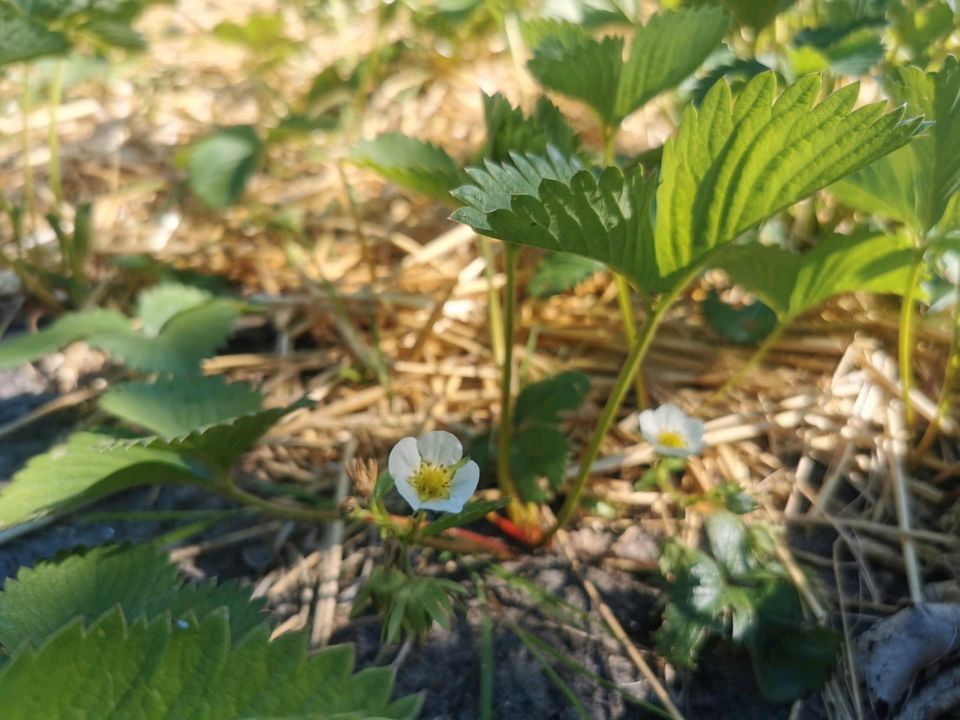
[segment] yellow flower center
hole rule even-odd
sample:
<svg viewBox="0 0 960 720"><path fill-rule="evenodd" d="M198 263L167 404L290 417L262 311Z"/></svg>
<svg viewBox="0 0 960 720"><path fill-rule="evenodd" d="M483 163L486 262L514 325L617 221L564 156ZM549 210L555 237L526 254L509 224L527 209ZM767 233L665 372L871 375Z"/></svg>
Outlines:
<svg viewBox="0 0 960 720"><path fill-rule="evenodd" d="M410 482L421 501L426 501L438 499L449 500L453 473L443 465L435 466L422 461L416 474L411 478Z"/></svg>
<svg viewBox="0 0 960 720"><path fill-rule="evenodd" d="M669 448L682 449L686 448L687 444L684 438L680 433L674 431L666 430L660 432L657 437L657 444Z"/></svg>

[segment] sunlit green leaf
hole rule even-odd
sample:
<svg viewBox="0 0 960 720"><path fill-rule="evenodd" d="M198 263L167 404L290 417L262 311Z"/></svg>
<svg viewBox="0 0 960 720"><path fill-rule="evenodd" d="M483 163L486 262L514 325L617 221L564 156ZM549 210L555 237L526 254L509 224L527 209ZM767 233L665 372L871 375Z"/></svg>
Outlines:
<svg viewBox="0 0 960 720"><path fill-rule="evenodd" d="M569 126L559 109L543 95L538 99L532 116L528 117L518 108L514 108L504 96L498 93L491 96L484 95L484 113L486 128L486 142L481 156L498 162L508 160L511 152L543 155L550 144L566 156L575 155L579 148L579 138Z"/></svg>
<svg viewBox="0 0 960 720"><path fill-rule="evenodd" d="M67 442L31 459L24 468L14 474L11 483L0 491L0 530L53 514L58 515L99 498L126 489L147 484L194 483L203 482L192 467L175 454L141 447L107 447L116 443L116 437L97 433L77 432Z"/></svg>
<svg viewBox="0 0 960 720"><path fill-rule="evenodd" d="M166 322L182 311L199 306L211 299L211 294L205 290L192 286L173 283L162 283L141 292L137 300L137 316L141 319L143 333L149 336L155 336L159 334Z"/></svg>
<svg viewBox="0 0 960 720"><path fill-rule="evenodd" d="M37 333L20 335L0 341L0 368L13 367L29 362L56 351L69 344L97 334L129 331L129 321L116 311L104 309L97 309L66 314Z"/></svg>
<svg viewBox="0 0 960 720"><path fill-rule="evenodd" d="M101 409L121 419L164 437L177 437L251 413L258 412L262 406L262 397L250 386L243 383L227 383L221 378L192 377L194 378L160 379L154 382L129 382L113 386L100 399L99 404Z"/></svg>
<svg viewBox="0 0 960 720"><path fill-rule="evenodd" d="M50 55L64 54L70 47L69 42L65 35L46 28L42 24L22 15L8 6L0 4L0 66Z"/></svg>

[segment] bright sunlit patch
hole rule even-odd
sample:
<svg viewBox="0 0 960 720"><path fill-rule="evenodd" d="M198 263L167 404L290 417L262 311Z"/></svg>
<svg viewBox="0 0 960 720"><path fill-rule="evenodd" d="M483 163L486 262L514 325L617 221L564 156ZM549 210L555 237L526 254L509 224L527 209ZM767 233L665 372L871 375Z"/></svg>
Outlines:
<svg viewBox="0 0 960 720"><path fill-rule="evenodd" d="M639 417L640 430L646 440L651 443L660 455L676 457L686 457L699 453L703 448L704 425L702 421L689 417L675 405L665 404L654 410L644 410Z"/></svg>
<svg viewBox="0 0 960 720"><path fill-rule="evenodd" d="M444 431L432 431L419 438L407 437L399 441L390 452L388 467L398 491L414 510L425 509L457 513L461 511L465 503L475 492L479 479L479 466L473 461L463 457L462 447L456 436Z"/></svg>

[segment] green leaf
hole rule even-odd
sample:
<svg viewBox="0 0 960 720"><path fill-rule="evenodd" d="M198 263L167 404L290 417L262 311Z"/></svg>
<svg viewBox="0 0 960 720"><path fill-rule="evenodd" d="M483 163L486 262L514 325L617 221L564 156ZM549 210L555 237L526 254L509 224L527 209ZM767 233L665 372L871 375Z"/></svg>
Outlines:
<svg viewBox="0 0 960 720"><path fill-rule="evenodd" d="M10 64L50 55L64 54L70 47L69 41L62 33L49 30L41 24L23 16L7 5L0 5L0 67Z"/></svg>
<svg viewBox="0 0 960 720"><path fill-rule="evenodd" d="M570 290L581 282L604 268L602 264L595 260L567 253L550 253L540 261L533 277L527 287L528 292L534 297L543 299Z"/></svg>
<svg viewBox="0 0 960 720"><path fill-rule="evenodd" d="M749 345L757 343L769 335L777 325L778 319L777 314L767 305L761 301L755 301L741 307L736 307L722 300L716 290L711 289L702 304L704 316L710 326L726 341L742 345Z"/></svg>
<svg viewBox="0 0 960 720"><path fill-rule="evenodd" d="M450 202L450 191L466 180L464 172L443 149L433 144L398 133L388 133L379 136L375 140L360 142L353 148L350 157L357 164L370 168L391 182L403 187L444 202Z"/></svg>
<svg viewBox="0 0 960 720"><path fill-rule="evenodd" d="M14 475L10 484L0 491L0 530L53 514L59 515L106 495L133 487L154 483L203 482L188 464L174 454L141 447L115 447L115 436L89 432L79 432L70 436L67 442L31 459L26 466Z"/></svg>
<svg viewBox="0 0 960 720"><path fill-rule="evenodd" d="M251 601L250 592L230 582L219 586L212 582L185 585L179 577L176 565L170 561L168 554L150 545L132 547L102 546L20 570L16 579L7 580L0 598L0 643L10 651L18 650L26 641L35 646L78 617L90 624L116 607L121 608L126 618L151 620L168 611L175 620L191 614L201 619L218 608L228 607L232 638L239 639L266 622L262 601Z"/></svg>
<svg viewBox="0 0 960 720"><path fill-rule="evenodd" d="M467 205L453 214L453 220L471 225L479 233L509 242L579 255L604 263L631 279L641 290L649 292L659 287L654 254L652 218L655 182L636 171L625 178L617 167L607 167L598 178L589 170L581 170L575 161L551 151L547 158L514 155L511 164L497 165L487 163L484 170L468 169L476 185L459 188L452 194Z"/></svg>
<svg viewBox="0 0 960 720"><path fill-rule="evenodd" d="M531 422L516 430L512 438L510 453L511 476L525 500L533 502L546 502L562 483L570 451L566 436L556 424L543 422ZM545 492L538 482L539 478L546 478L549 484L549 490Z"/></svg>
<svg viewBox="0 0 960 720"><path fill-rule="evenodd" d="M723 598L726 585L721 568L713 558L703 552L685 547L675 542L670 542L665 546L659 562L661 573L669 580L668 595L670 600L685 616L698 617L705 621L711 620L723 607Z"/></svg>
<svg viewBox="0 0 960 720"><path fill-rule="evenodd" d="M894 158L888 158L874 166L868 167L835 186L835 192L842 201L865 212L881 212L923 230L930 230L940 221L952 196L960 189L960 62L956 57L948 56L939 72L925 73L917 67L899 67L899 77L890 84L891 93L896 100L905 104L910 113L922 114L934 123L931 129Z"/></svg>
<svg viewBox="0 0 960 720"><path fill-rule="evenodd" d="M543 86L583 101L595 110L606 126L615 128L626 117L660 92L674 87L691 74L720 42L729 24L727 13L715 8L698 8L665 12L654 15L646 26L638 26L635 30L628 60L622 61L624 41L617 37L606 37L598 41L575 24L555 22L538 24L532 31L538 41L528 67Z"/></svg>
<svg viewBox="0 0 960 720"><path fill-rule="evenodd" d="M24 649L0 671L0 693L5 699L4 714L11 720L65 717L135 717L145 720L175 717L192 718L336 717L341 718L405 717L392 714L398 708L407 713L418 708L407 705L389 707L394 675L388 668L372 668L352 675L353 657L351 649L333 646L310 657L305 636L289 633L270 643L268 629L255 630L238 642L232 638L227 610L216 611L199 620L191 618L173 623L169 616L128 624L121 610L115 609L85 630L82 620L69 624L37 650Z"/></svg>
<svg viewBox="0 0 960 720"><path fill-rule="evenodd" d="M178 313L201 305L211 299L211 294L204 290L193 286L167 282L147 289L140 293L137 302L137 315L142 322L142 332L149 336L157 336L165 324Z"/></svg>
<svg viewBox="0 0 960 720"><path fill-rule="evenodd" d="M776 16L794 4L795 0L693 0L690 4L699 5L706 4L719 5L729 10L733 15L738 25L750 27L756 31L764 28L774 20Z"/></svg>
<svg viewBox="0 0 960 720"><path fill-rule="evenodd" d="M121 419L164 437L176 437L262 410L262 396L250 386L243 383L226 383L223 378L190 377L192 378L162 379L153 382L128 382L111 387L101 398L99 404L101 409Z"/></svg>
<svg viewBox="0 0 960 720"><path fill-rule="evenodd" d="M250 450L261 437L285 415L312 404L306 397L285 407L273 408L252 412L193 430L175 437L154 436L119 442L119 447L147 449L170 452L190 456L202 462L217 473L227 473L241 456Z"/></svg>
<svg viewBox="0 0 960 720"><path fill-rule="evenodd" d="M56 351L69 344L100 333L121 332L129 330L129 321L114 310L97 309L72 313L61 317L39 332L32 334L25 334L3 341L0 345L0 368L14 367L29 362Z"/></svg>
<svg viewBox="0 0 960 720"><path fill-rule="evenodd" d="M802 255L778 248L755 244L726 247L715 256L715 266L726 271L732 281L740 284L764 300L780 317L781 322L786 322L842 293L858 291L895 294L902 293L906 287L914 254L912 244L906 237L898 235L863 235L853 236L833 235L819 242L813 249Z"/></svg>
<svg viewBox="0 0 960 720"><path fill-rule="evenodd" d="M235 204L241 199L248 181L258 167L262 153L262 143L255 128L249 125L240 125L220 129L197 143L190 149L187 167L189 187L210 208L221 209Z"/></svg>
<svg viewBox="0 0 960 720"><path fill-rule="evenodd" d="M590 387L590 381L587 375L578 371L568 371L538 382L528 384L520 392L515 400L514 423L518 428L527 423L558 423L562 412L575 410L583 404Z"/></svg>
<svg viewBox="0 0 960 720"><path fill-rule="evenodd" d="M804 628L795 626L761 623L757 628L750 646L753 669L759 688L765 697L775 702L790 702L804 697L822 688L833 674L837 656L842 645L840 636L829 628L817 627Z"/></svg>
<svg viewBox="0 0 960 720"><path fill-rule="evenodd" d="M214 353L216 349L222 346L231 333L238 309L237 303L231 300L215 299L206 303L178 312L165 323L156 337L147 337L132 330L96 334L87 338L89 345L108 351L115 361L137 370L178 375L198 374L201 370L200 361Z"/></svg>
<svg viewBox="0 0 960 720"><path fill-rule="evenodd" d="M420 536L429 537L438 535L445 530L466 525L484 518L488 513L497 511L510 503L509 498L492 501L478 501L468 502L459 513L449 513L431 522L419 532Z"/></svg>
<svg viewBox="0 0 960 720"><path fill-rule="evenodd" d="M527 118L519 108L514 108L503 95L497 93L491 96L483 95L484 113L486 128L486 141L481 157L500 162L508 160L511 152L543 155L547 148L550 144L566 156L574 156L579 151L579 139L557 107L545 96L539 96L532 116Z"/></svg>
<svg viewBox="0 0 960 720"><path fill-rule="evenodd" d="M705 620L700 617L686 614L674 604L668 604L665 609L663 623L655 634L657 650L673 664L679 667L688 669L694 667L701 647L715 626L712 620Z"/></svg>
<svg viewBox="0 0 960 720"><path fill-rule="evenodd" d="M773 73L763 73L749 82L735 104L726 83L719 83L708 93L699 111L687 107L678 136L666 143L657 196L656 257L660 277L669 277L696 266L715 248L804 197L906 144L923 126L920 118L905 120L903 108L884 115L881 103L853 109L859 85L848 85L813 106L820 89L820 76L807 76L786 89L774 104L776 81Z"/></svg>
<svg viewBox="0 0 960 720"><path fill-rule="evenodd" d="M706 520L706 532L712 554L725 570L727 574L734 578L738 578L748 572L752 566L747 545L747 539L742 523L737 516L732 513L724 511L717 511L708 516Z"/></svg>

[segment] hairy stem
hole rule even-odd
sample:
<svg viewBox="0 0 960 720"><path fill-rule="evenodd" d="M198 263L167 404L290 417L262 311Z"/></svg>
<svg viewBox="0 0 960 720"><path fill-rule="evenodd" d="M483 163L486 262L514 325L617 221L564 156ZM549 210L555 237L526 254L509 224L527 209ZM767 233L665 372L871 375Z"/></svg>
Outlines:
<svg viewBox="0 0 960 720"><path fill-rule="evenodd" d="M504 344L503 317L500 299L494 284L495 269L494 264L494 256L492 244L488 238L478 235L478 241L481 252L485 260L485 276L487 280L488 300L488 319L490 327L493 353L496 364L502 368L504 357Z"/></svg>
<svg viewBox="0 0 960 720"><path fill-rule="evenodd" d="M244 505L254 508L273 517L307 523L321 523L341 518L340 512L336 510L326 510L302 508L270 501L248 492L238 486L229 478L216 483L216 490L226 497Z"/></svg>
<svg viewBox="0 0 960 720"><path fill-rule="evenodd" d="M497 474L499 487L504 494L519 503L521 499L517 489L512 480L510 469L510 454L512 430L512 386L513 340L516 305L516 292L515 279L516 261L519 250L516 246L504 243L504 256L506 283L504 296L503 329L504 352L501 373L501 405L497 446Z"/></svg>
<svg viewBox="0 0 960 720"><path fill-rule="evenodd" d="M921 243L920 248L916 251L902 301L899 335L899 360L901 387L904 410L905 421L908 431L912 429L914 418L913 410L910 398L913 376L913 349L915 332L914 323L915 318L914 305L920 277L923 269L923 251Z"/></svg>
<svg viewBox="0 0 960 720"><path fill-rule="evenodd" d="M573 486L557 515L556 523L544 537L547 541L572 518L579 506L582 495L593 464L599 453L602 442L612 424L629 388L631 379L641 366L648 352L655 334L667 311L699 269L693 271L653 308L651 313L647 318L624 364L603 410L591 440L581 460L578 473Z"/></svg>
<svg viewBox="0 0 960 720"><path fill-rule="evenodd" d="M49 180L52 191L58 203L62 203L64 198L63 193L59 145L59 136L57 119L62 97L63 81L66 64L65 60L58 60L49 89L49 112L48 145L50 154L49 167Z"/></svg>

